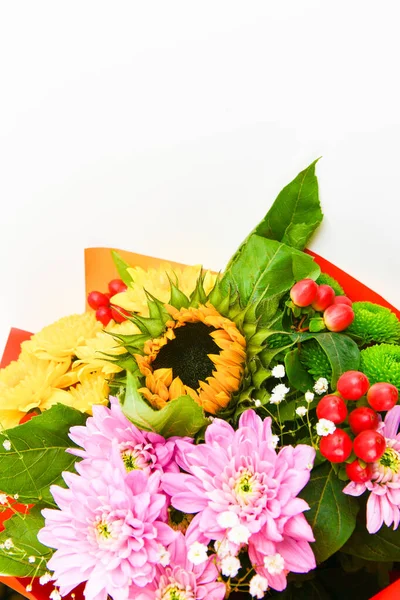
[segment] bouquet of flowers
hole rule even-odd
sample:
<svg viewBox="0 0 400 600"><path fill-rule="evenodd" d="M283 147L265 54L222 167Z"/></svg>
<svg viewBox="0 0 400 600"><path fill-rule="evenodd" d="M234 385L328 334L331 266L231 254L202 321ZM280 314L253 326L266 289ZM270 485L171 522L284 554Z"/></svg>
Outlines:
<svg viewBox="0 0 400 600"><path fill-rule="evenodd" d="M221 274L152 259L152 268L143 268L130 253L111 251L116 271L109 279L109 257L96 263L96 288L90 280L86 313L65 317L22 342L19 357L0 371L0 507L4 530L0 532L0 575L18 578L28 597L67 598L94 600L219 600L242 597L321 598L368 598L387 584L400 556L400 405L400 328L399 313L374 293L303 249L322 219L314 162L283 189L262 221L239 247Z"/></svg>

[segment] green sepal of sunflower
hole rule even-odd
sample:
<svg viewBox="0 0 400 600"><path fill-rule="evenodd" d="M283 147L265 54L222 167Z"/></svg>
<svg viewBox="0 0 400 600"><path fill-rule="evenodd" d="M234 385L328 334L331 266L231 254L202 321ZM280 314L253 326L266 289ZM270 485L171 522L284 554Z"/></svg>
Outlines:
<svg viewBox="0 0 400 600"><path fill-rule="evenodd" d="M170 297L169 304L173 306L178 310L182 308L188 308L190 305L190 300L174 283L168 275L170 286Z"/></svg>

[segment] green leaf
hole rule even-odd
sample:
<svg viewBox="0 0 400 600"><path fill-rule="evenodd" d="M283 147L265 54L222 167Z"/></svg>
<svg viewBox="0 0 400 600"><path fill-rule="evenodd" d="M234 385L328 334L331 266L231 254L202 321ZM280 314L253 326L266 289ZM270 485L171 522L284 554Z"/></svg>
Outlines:
<svg viewBox="0 0 400 600"><path fill-rule="evenodd" d="M128 372L127 375L127 383L125 399L122 405L122 410L127 417L138 427L147 431L153 431L162 435L166 438L177 435L181 437L186 436L193 437L203 427L209 423L205 416L203 411L199 405L189 396L182 396L170 401L165 407L160 410L154 410L145 400L138 391L138 379Z"/></svg>
<svg viewBox="0 0 400 600"><path fill-rule="evenodd" d="M349 337L341 333L334 333L328 332L316 334L314 338L325 352L332 367L332 376L331 385L335 390L337 381L342 374L349 370L358 370L360 363L360 352L356 343Z"/></svg>
<svg viewBox="0 0 400 600"><path fill-rule="evenodd" d="M362 506L363 513L357 522L355 530L350 538L341 550L346 553L369 561L390 562L400 562L400 531L389 528L384 524L376 534L369 534L366 528L365 517L365 510Z"/></svg>
<svg viewBox="0 0 400 600"><path fill-rule="evenodd" d="M303 366L299 357L300 353L298 347L293 350L285 354L285 364L286 374L292 387L305 393L313 388L314 383L313 379Z"/></svg>
<svg viewBox="0 0 400 600"><path fill-rule="evenodd" d="M356 517L359 505L356 498L343 494L342 490L344 486L343 482L339 481L329 463L325 463L312 470L309 482L299 495L310 505L310 510L304 513L313 531L316 541L311 545L318 562L323 562L342 547L350 537L356 525Z"/></svg>
<svg viewBox="0 0 400 600"><path fill-rule="evenodd" d="M324 318L312 318L310 321L309 327L309 331L313 333L319 332L325 329L325 323L323 319Z"/></svg>
<svg viewBox="0 0 400 600"><path fill-rule="evenodd" d="M111 251L112 255L113 261L117 269L119 275L121 279L125 284L129 286L133 279L131 275L129 274L128 270L132 267L123 260L121 256L114 250Z"/></svg>
<svg viewBox="0 0 400 600"><path fill-rule="evenodd" d="M221 289L228 294L230 289L235 289L239 292L240 302L243 307L252 302L260 302L267 298L273 298L280 297L291 288L296 281L306 278L316 279L320 272L319 266L315 263L311 257L286 245L274 240L270 240L253 234L225 272L221 281Z"/></svg>
<svg viewBox="0 0 400 600"><path fill-rule="evenodd" d="M19 500L23 503L40 503L54 505L54 501L49 489L50 485L55 484L64 485L61 475L62 471L71 471L78 458L66 452L66 449L75 446L68 435L70 427L85 424L87 416L79 411L61 404L57 405L30 420L26 423L0 433L0 490L8 495L13 496L19 493ZM3 443L7 438L11 443L11 449L7 451L3 448Z"/></svg>
<svg viewBox="0 0 400 600"><path fill-rule="evenodd" d="M41 514L40 507L34 506L27 515L17 514L4 522L5 530L0 533L0 576L26 577L41 576L46 572L46 563L51 558L53 551L39 542L37 538L37 534L40 529L44 527L44 519ZM1 548L5 541L12 539L13 547L8 550L5 548ZM35 557L35 563L30 563L28 559L33 556Z"/></svg>
<svg viewBox="0 0 400 600"><path fill-rule="evenodd" d="M281 191L265 217L249 235L229 262L228 267L233 263L254 234L269 239L283 242L289 246L300 250L304 249L309 239L322 220L323 215L321 210L318 191L318 182L314 172L317 159Z"/></svg>

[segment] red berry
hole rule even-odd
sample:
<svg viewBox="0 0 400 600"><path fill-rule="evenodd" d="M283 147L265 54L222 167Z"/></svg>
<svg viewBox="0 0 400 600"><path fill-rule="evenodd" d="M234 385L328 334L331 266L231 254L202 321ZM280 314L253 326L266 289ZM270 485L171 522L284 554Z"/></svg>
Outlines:
<svg viewBox="0 0 400 600"><path fill-rule="evenodd" d="M353 481L357 483L363 483L367 481L371 480L372 474L372 470L371 466L367 464L364 468L360 463L358 458L351 463L346 464L346 472L349 478Z"/></svg>
<svg viewBox="0 0 400 600"><path fill-rule="evenodd" d="M369 380L364 373L357 371L347 371L341 375L337 383L337 390L344 399L349 400L357 400L367 393L369 386Z"/></svg>
<svg viewBox="0 0 400 600"><path fill-rule="evenodd" d="M112 318L112 315L111 308L108 306L102 306L96 310L96 319L101 322L106 327Z"/></svg>
<svg viewBox="0 0 400 600"><path fill-rule="evenodd" d="M333 304L345 304L351 307L352 307L352 301L346 296L335 296L334 301L333 299Z"/></svg>
<svg viewBox="0 0 400 600"><path fill-rule="evenodd" d="M328 285L322 284L318 288L316 296L312 304L312 308L317 311L323 312L332 304L335 297L335 293L332 287Z"/></svg>
<svg viewBox="0 0 400 600"><path fill-rule="evenodd" d="M125 321L129 315L129 313L123 309L119 307L111 307L111 311L112 317L116 323L121 323Z"/></svg>
<svg viewBox="0 0 400 600"><path fill-rule="evenodd" d="M108 286L109 292L113 295L117 295L115 294L121 293L127 290L127 286L126 285L122 280L118 279L114 279L109 282Z"/></svg>
<svg viewBox="0 0 400 600"><path fill-rule="evenodd" d="M397 403L398 397L398 392L397 387L389 383L382 383L384 382L372 385L368 392L367 397L368 403L377 411L387 411L394 407Z"/></svg>
<svg viewBox="0 0 400 600"><path fill-rule="evenodd" d="M316 296L318 290L318 286L314 280L310 279L303 279L295 284L291 289L290 296L293 302L297 306L302 307L306 307L310 305L314 300Z"/></svg>
<svg viewBox="0 0 400 600"><path fill-rule="evenodd" d="M342 304L333 304L326 309L323 314L323 318L326 326L329 331L335 332L339 332L344 330L351 325L354 319L354 312L352 308L346 304L340 303Z"/></svg>
<svg viewBox="0 0 400 600"><path fill-rule="evenodd" d="M351 439L347 433L340 429L336 429L333 433L321 438L319 448L322 455L328 460L333 463L338 463L346 461L349 457L352 451L352 443Z"/></svg>
<svg viewBox="0 0 400 600"><path fill-rule="evenodd" d="M343 422L346 418L347 414L347 408L345 403L341 397L331 394L330 394L323 397L319 402L317 406L316 412L318 419L327 419L331 421L336 424Z"/></svg>
<svg viewBox="0 0 400 600"><path fill-rule="evenodd" d="M95 310L96 310L101 307L109 305L109 301L108 297L104 294L100 292L96 291L93 291L89 293L88 298L88 303L91 308Z"/></svg>
<svg viewBox="0 0 400 600"><path fill-rule="evenodd" d="M374 462L380 459L385 451L386 447L386 440L379 432L372 430L366 430L358 434L354 440L354 451L357 457L368 463Z"/></svg>
<svg viewBox="0 0 400 600"><path fill-rule="evenodd" d="M363 431L368 430L376 430L379 424L379 419L378 415L375 411L368 407L359 407L352 411L349 416L349 424L353 433L356 435Z"/></svg>

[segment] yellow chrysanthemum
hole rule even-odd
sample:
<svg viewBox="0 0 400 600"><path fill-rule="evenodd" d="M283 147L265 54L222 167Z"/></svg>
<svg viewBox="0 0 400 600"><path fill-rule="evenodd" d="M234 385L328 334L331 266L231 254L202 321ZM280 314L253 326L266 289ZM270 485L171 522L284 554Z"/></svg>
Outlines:
<svg viewBox="0 0 400 600"><path fill-rule="evenodd" d="M139 330L136 325L129 321L126 321L120 324L114 324L107 326L106 330L99 333L93 338L87 340L86 344L78 347L76 353L77 359L72 366L73 371L77 373L77 376L80 380L87 372L101 372L104 376L108 377L123 370L119 366L107 359L105 355L110 355L117 356L122 354L126 351L121 345L117 343L110 333L125 335L137 334Z"/></svg>
<svg viewBox="0 0 400 600"><path fill-rule="evenodd" d="M69 367L69 362L58 363L39 359L26 352L22 352L19 359L0 371L0 422L2 429L16 426L25 413L36 407L42 410L55 388L67 381L66 372Z"/></svg>
<svg viewBox="0 0 400 600"><path fill-rule="evenodd" d="M32 354L39 358L47 360L53 360L59 362L70 361L71 357L75 356L80 346L85 345L87 340L95 337L98 332L102 330L102 325L96 319L94 313L89 312L81 314L73 315L65 317L46 327L36 334L28 341L24 342L22 345L23 350Z"/></svg>
<svg viewBox="0 0 400 600"><path fill-rule="evenodd" d="M170 279L184 293L188 296L195 290L197 281L201 270L201 266L191 266L179 268L174 268L168 263L161 263L159 269L153 269L145 270L140 267L135 267L127 270L133 281L125 292L113 296L112 301L115 304L125 309L139 314L144 316L148 316L148 308L145 290L154 296L163 303L169 302L171 289L170 284ZM205 293L208 294L212 289L218 276L208 270L205 274L203 285Z"/></svg>
<svg viewBox="0 0 400 600"><path fill-rule="evenodd" d="M214 414L227 406L234 392L239 389L246 359L246 341L233 322L222 316L212 305L177 309L168 305L166 307L172 319L166 323L167 328L165 334L159 338L148 341L144 346L144 355L134 355L140 370L145 377L146 386L139 390L155 408L162 408L171 400L182 395L190 395L205 411Z"/></svg>
<svg viewBox="0 0 400 600"><path fill-rule="evenodd" d="M100 373L93 373L83 378L81 383L66 390L53 390L53 392L46 402L43 402L42 409L48 409L55 404L60 403L70 406L78 410L92 414L92 406L98 404L108 404L108 398L109 388L104 376Z"/></svg>

